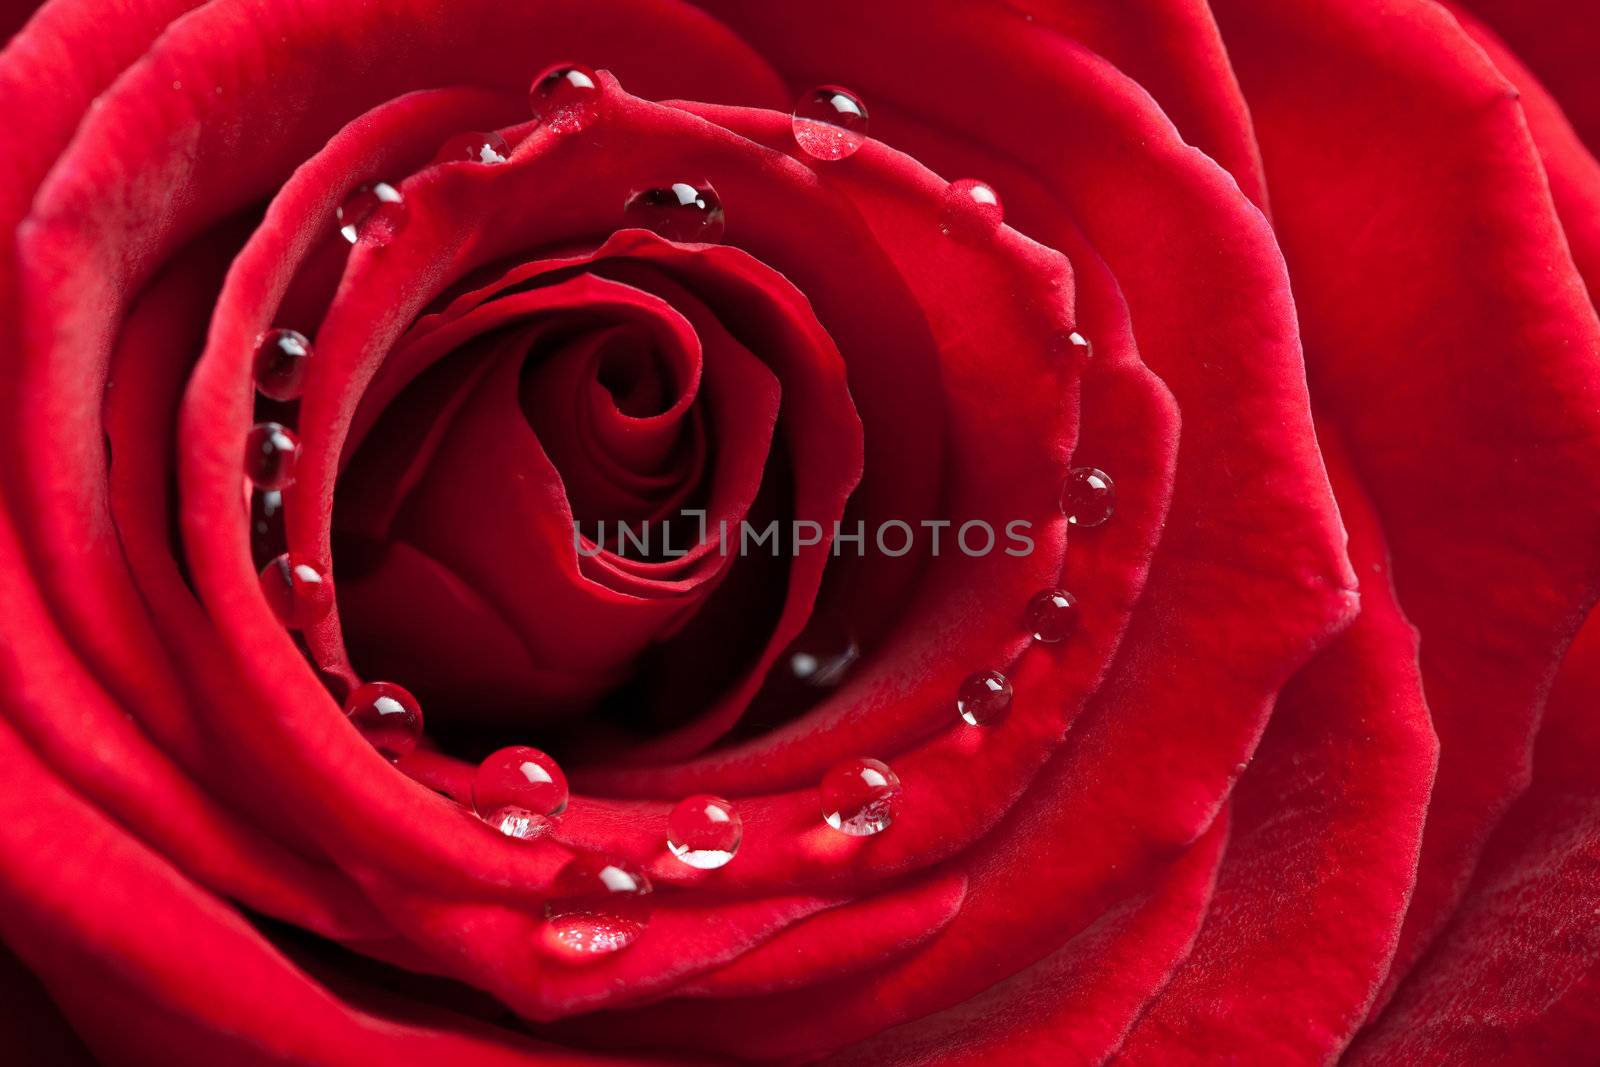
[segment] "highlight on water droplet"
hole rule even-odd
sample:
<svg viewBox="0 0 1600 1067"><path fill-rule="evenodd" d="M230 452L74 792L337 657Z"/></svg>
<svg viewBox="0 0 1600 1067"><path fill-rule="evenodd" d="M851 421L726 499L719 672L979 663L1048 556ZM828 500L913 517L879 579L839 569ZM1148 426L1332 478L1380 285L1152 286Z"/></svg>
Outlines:
<svg viewBox="0 0 1600 1067"><path fill-rule="evenodd" d="M407 689L392 682L374 681L363 683L352 690L343 707L348 719L376 750L392 760L400 759L414 750L423 732L423 715L418 701Z"/></svg>
<svg viewBox="0 0 1600 1067"><path fill-rule="evenodd" d="M790 649L787 658L790 672L795 679L808 686L821 689L836 687L842 682L861 655L861 648L854 638L845 633L809 634Z"/></svg>
<svg viewBox="0 0 1600 1067"><path fill-rule="evenodd" d="M652 911L649 897L653 887L644 873L624 862L587 853L573 858L556 877L545 905L544 947L552 956L573 964L602 958L634 943L647 925Z"/></svg>
<svg viewBox="0 0 1600 1067"><path fill-rule="evenodd" d="M1067 638L1075 631L1078 620L1078 610L1076 598L1066 590L1053 589L1037 593L1029 602L1024 612L1025 625L1035 640L1045 643L1057 643Z"/></svg>
<svg viewBox="0 0 1600 1067"><path fill-rule="evenodd" d="M336 218L341 236L352 245L364 239L375 245L385 244L399 231L406 217L403 195L396 187L386 182L378 181L358 186L336 209Z"/></svg>
<svg viewBox="0 0 1600 1067"><path fill-rule="evenodd" d="M295 467L300 453L300 442L292 430L278 422L262 422L254 425L247 434L244 464L245 474L256 488L263 490L282 490L293 484L295 477Z"/></svg>
<svg viewBox="0 0 1600 1067"><path fill-rule="evenodd" d="M553 758L539 749L521 745L502 748L483 760L476 771L472 786L473 809L482 816L509 806L523 808L540 815L552 817L561 813L569 802L569 789L566 776Z"/></svg>
<svg viewBox="0 0 1600 1067"><path fill-rule="evenodd" d="M875 759L858 758L838 763L823 776L819 789L824 821L834 829L852 836L870 836L883 831L892 824L900 794L900 780L886 764Z"/></svg>
<svg viewBox="0 0 1600 1067"><path fill-rule="evenodd" d="M1005 675L996 670L985 670L973 674L966 678L958 689L956 707L961 718L971 726L982 726L995 722L1009 710L1013 697L1012 685Z"/></svg>
<svg viewBox="0 0 1600 1067"><path fill-rule="evenodd" d="M667 845L673 856L690 867L707 870L720 868L732 860L742 840L742 820L729 801L709 794L690 796L675 806L669 817Z"/></svg>
<svg viewBox="0 0 1600 1067"><path fill-rule="evenodd" d="M1063 330L1051 336L1050 347L1053 354L1059 357L1075 356L1086 361L1093 357L1093 344L1085 335L1076 330Z"/></svg>
<svg viewBox="0 0 1600 1067"><path fill-rule="evenodd" d="M299 398L303 392L312 352L311 344L305 336L294 330L285 328L275 328L262 335L253 358L253 376L256 389L269 399L286 402Z"/></svg>
<svg viewBox="0 0 1600 1067"><path fill-rule="evenodd" d="M625 225L651 230L667 240L683 243L714 243L720 240L725 228L725 216L721 202L714 188L707 182L695 183L677 182L670 185L638 191L631 194L624 207Z"/></svg>
<svg viewBox="0 0 1600 1067"><path fill-rule="evenodd" d="M947 235L970 238L980 237L993 232L1002 224L1004 216L1003 205L997 192L989 185L975 179L960 179L950 183L944 192L940 220L941 229Z"/></svg>
<svg viewBox="0 0 1600 1067"><path fill-rule="evenodd" d="M1111 478L1101 470L1091 467L1079 467L1071 470L1064 484L1061 497L1061 508L1071 524L1085 528L1094 528L1103 524L1113 515L1115 503L1115 488Z"/></svg>
<svg viewBox="0 0 1600 1067"><path fill-rule="evenodd" d="M530 110L536 123L558 134L577 133L589 126L598 114L603 91L599 77L591 68L576 63L558 63L548 68L532 81L529 91Z"/></svg>
<svg viewBox="0 0 1600 1067"><path fill-rule="evenodd" d="M518 806L508 805L482 816L483 821L505 836L522 841L536 840L547 834L553 825L551 818Z"/></svg>
<svg viewBox="0 0 1600 1067"><path fill-rule="evenodd" d="M445 142L436 154L434 162L438 164L464 162L486 165L502 164L508 160L511 151L506 139L494 131L469 131L455 135Z"/></svg>
<svg viewBox="0 0 1600 1067"><path fill-rule="evenodd" d="M327 616L333 607L334 595L332 584L324 569L312 559L292 553L285 553L270 561L260 573L260 586L269 605L280 620L292 629L306 629Z"/></svg>
<svg viewBox="0 0 1600 1067"><path fill-rule="evenodd" d="M797 144L811 157L824 161L835 161L854 155L867 140L868 116L866 106L856 94L840 86L828 85L809 90L800 97L791 116L791 128Z"/></svg>
<svg viewBox="0 0 1600 1067"><path fill-rule="evenodd" d="M283 513L283 493L278 490L254 492L251 497L250 533L252 558L258 565L281 554L286 547Z"/></svg>

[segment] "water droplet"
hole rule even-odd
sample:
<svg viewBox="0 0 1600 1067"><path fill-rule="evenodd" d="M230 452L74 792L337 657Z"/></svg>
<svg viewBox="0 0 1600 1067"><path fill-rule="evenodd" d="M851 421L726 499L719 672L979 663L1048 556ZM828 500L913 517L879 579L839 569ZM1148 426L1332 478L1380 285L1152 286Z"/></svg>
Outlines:
<svg viewBox="0 0 1600 1067"><path fill-rule="evenodd" d="M958 690L956 704L958 713L969 725L980 726L994 722L1009 710L1013 696L1013 688L1006 676L995 670L986 670L974 674L965 679Z"/></svg>
<svg viewBox="0 0 1600 1067"><path fill-rule="evenodd" d="M256 487L265 490L281 490L293 484L295 477L295 467L299 456L300 442L292 430L277 422L256 423L247 434L245 454L245 474Z"/></svg>
<svg viewBox="0 0 1600 1067"><path fill-rule="evenodd" d="M710 183L694 184L679 182L669 186L642 190L631 195L625 206L624 217L628 226L648 229L671 241L686 243L714 243L720 240L725 228L725 216L720 200Z"/></svg>
<svg viewBox="0 0 1600 1067"><path fill-rule="evenodd" d="M836 161L853 155L867 139L868 117L865 105L855 94L839 86L823 86L810 90L801 96L792 114L791 125L796 142L809 155L819 160Z"/></svg>
<svg viewBox="0 0 1600 1067"><path fill-rule="evenodd" d="M350 694L344 705L346 716L376 750L392 760L406 756L414 749L423 732L423 718L420 705L410 692L395 683L376 681L357 686Z"/></svg>
<svg viewBox="0 0 1600 1067"><path fill-rule="evenodd" d="M521 807L510 805L498 809L483 817L484 822L506 836L520 840L535 840L546 834L552 825L552 819Z"/></svg>
<svg viewBox="0 0 1600 1067"><path fill-rule="evenodd" d="M1093 343L1081 333L1075 330L1062 330L1051 336L1049 345L1050 351L1059 358L1074 356L1086 361L1093 357Z"/></svg>
<svg viewBox="0 0 1600 1067"><path fill-rule="evenodd" d="M284 402L295 400L303 393L312 350L310 343L305 336L292 329L278 328L265 333L259 342L253 362L253 375L256 389L270 399Z"/></svg>
<svg viewBox="0 0 1600 1067"><path fill-rule="evenodd" d="M252 559L259 564L282 553L286 547L284 529L282 492L277 490L252 493L251 504L251 523L250 528L252 552Z"/></svg>
<svg viewBox="0 0 1600 1067"><path fill-rule="evenodd" d="M599 78L592 69L578 64L560 63L547 69L532 81L529 92L530 109L535 122L559 134L577 133L590 125L598 113L602 92Z"/></svg>
<svg viewBox="0 0 1600 1067"><path fill-rule="evenodd" d="M729 801L712 795L694 795L680 802L671 812L668 822L668 848L677 859L689 866L699 869L714 869L722 867L732 859L739 846L742 836L742 820Z"/></svg>
<svg viewBox="0 0 1600 1067"><path fill-rule="evenodd" d="M1062 490L1061 507L1071 524L1086 528L1098 527L1107 521L1114 512L1115 492L1113 481L1103 471L1088 466L1071 469Z"/></svg>
<svg viewBox="0 0 1600 1067"><path fill-rule="evenodd" d="M517 806L548 817L560 814L568 805L569 793L567 779L555 760L540 750L526 746L509 746L493 753L478 766L472 786L473 808L481 815L509 806Z"/></svg>
<svg viewBox="0 0 1600 1067"><path fill-rule="evenodd" d="M970 238L980 237L989 234L999 227L1003 221L1003 207L999 196L991 186L974 179L960 179L949 184L944 193L940 222L941 230L948 235Z"/></svg>
<svg viewBox="0 0 1600 1067"><path fill-rule="evenodd" d="M508 159L511 151L507 141L496 132L468 131L453 136L442 145L434 159L435 163L467 162L489 165L505 163Z"/></svg>
<svg viewBox="0 0 1600 1067"><path fill-rule="evenodd" d="M794 679L815 688L831 688L840 684L861 655L860 647L852 637L836 634L837 641L826 642L819 636L791 649L788 658L788 664Z"/></svg>
<svg viewBox="0 0 1600 1067"><path fill-rule="evenodd" d="M352 245L362 238L376 245L386 244L399 230L404 223L406 211L403 196L396 187L381 181L358 186L335 211L340 234Z"/></svg>
<svg viewBox="0 0 1600 1067"><path fill-rule="evenodd" d="M579 855L572 860L558 873L545 906L544 946L554 956L575 963L596 959L631 945L649 922L651 883L643 873L622 862L593 855Z"/></svg>
<svg viewBox="0 0 1600 1067"><path fill-rule="evenodd" d="M281 621L290 628L304 629L323 619L334 606L334 594L331 581L321 566L306 557L286 552L269 562L260 574L260 585L269 605Z"/></svg>
<svg viewBox="0 0 1600 1067"><path fill-rule="evenodd" d="M1040 592L1029 601L1024 614L1026 627L1035 640L1045 643L1057 643L1067 638L1075 631L1078 620L1078 609L1075 597L1061 588Z"/></svg>
<svg viewBox="0 0 1600 1067"><path fill-rule="evenodd" d="M900 793L900 780L887 765L875 759L860 758L845 761L832 767L823 778L819 789L824 819L832 828L853 836L869 836L883 831L891 825Z"/></svg>

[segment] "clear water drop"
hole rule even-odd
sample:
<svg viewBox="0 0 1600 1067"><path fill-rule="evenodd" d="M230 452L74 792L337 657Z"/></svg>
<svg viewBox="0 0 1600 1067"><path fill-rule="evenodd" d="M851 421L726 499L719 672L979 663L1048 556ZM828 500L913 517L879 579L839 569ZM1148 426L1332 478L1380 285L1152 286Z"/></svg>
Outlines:
<svg viewBox="0 0 1600 1067"><path fill-rule="evenodd" d="M644 873L624 862L595 855L580 855L571 860L556 877L545 905L544 946L550 954L569 963L580 963L602 958L634 943L647 925L651 914L651 883Z"/></svg>
<svg viewBox="0 0 1600 1067"><path fill-rule="evenodd" d="M501 164L507 162L511 150L505 138L495 132L468 131L453 136L442 145L434 159L435 164L466 162L487 165Z"/></svg>
<svg viewBox="0 0 1600 1067"><path fill-rule="evenodd" d="M1029 602L1024 612L1025 625L1034 639L1043 643L1057 643L1066 639L1075 631L1078 621L1078 608L1076 598L1064 589L1054 589L1037 593Z"/></svg>
<svg viewBox="0 0 1600 1067"><path fill-rule="evenodd" d="M941 229L945 234L965 238L977 238L991 233L1001 225L1004 217L1003 206L998 193L989 185L975 179L960 179L949 184L944 192L940 220Z"/></svg>
<svg viewBox="0 0 1600 1067"><path fill-rule="evenodd" d="M1064 484L1061 497L1061 509L1073 525L1085 528L1094 528L1103 524L1113 515L1115 504L1115 488L1111 478L1099 469L1091 467L1079 467L1071 470Z"/></svg>
<svg viewBox="0 0 1600 1067"><path fill-rule="evenodd" d="M397 683L374 681L357 686L345 701L344 710L349 720L376 750L392 760L402 758L414 750L423 732L423 716L419 703L411 693Z"/></svg>
<svg viewBox="0 0 1600 1067"><path fill-rule="evenodd" d="M883 831L892 824L900 794L900 780L887 765L875 759L859 758L838 763L823 776L819 789L824 821L834 829L852 836L870 836Z"/></svg>
<svg viewBox="0 0 1600 1067"><path fill-rule="evenodd" d="M690 796L675 806L669 817L667 845L673 856L687 865L699 869L717 869L731 861L742 840L742 820L729 801L709 794Z"/></svg>
<svg viewBox="0 0 1600 1067"><path fill-rule="evenodd" d="M303 393L312 351L311 344L305 336L292 329L276 328L264 334L258 343L253 362L253 378L257 390L269 399L286 402L299 398Z"/></svg>
<svg viewBox="0 0 1600 1067"><path fill-rule="evenodd" d="M1013 687L1004 674L994 670L985 670L973 674L964 680L957 692L956 708L961 718L971 726L982 726L995 722L1009 710L1013 700Z"/></svg>
<svg viewBox="0 0 1600 1067"><path fill-rule="evenodd" d="M814 634L790 649L787 659L790 672L795 679L807 686L820 689L833 688L842 682L861 655L860 645L848 634Z"/></svg>
<svg viewBox="0 0 1600 1067"><path fill-rule="evenodd" d="M309 558L287 552L270 561L260 573L260 586L269 605L280 620L288 627L303 630L320 621L329 614L335 602L332 583L323 567Z"/></svg>
<svg viewBox="0 0 1600 1067"><path fill-rule="evenodd" d="M1075 356L1085 361L1091 359L1093 354L1093 344L1087 337L1077 330L1063 330L1051 336L1050 351L1059 357Z"/></svg>
<svg viewBox="0 0 1600 1067"><path fill-rule="evenodd" d="M480 763L473 780L472 797L474 810L483 815L510 806L520 807L544 816L557 816L568 806L569 792L566 776L554 759L540 750L527 746L509 746L494 752Z"/></svg>
<svg viewBox="0 0 1600 1067"><path fill-rule="evenodd" d="M252 558L258 565L282 553L286 547L283 512L283 493L278 490L254 492L251 497L251 509L250 530Z"/></svg>
<svg viewBox="0 0 1600 1067"><path fill-rule="evenodd" d="M598 114L602 95L601 82L595 71L585 66L571 63L560 63L548 68L532 81L529 91L530 110L536 123L558 134L570 134L580 132L591 124Z"/></svg>
<svg viewBox="0 0 1600 1067"><path fill-rule="evenodd" d="M720 241L725 229L725 216L720 199L709 183L678 182L667 186L642 190L632 194L624 206L624 219L628 226L649 229L667 240L684 243L714 243Z"/></svg>
<svg viewBox="0 0 1600 1067"><path fill-rule="evenodd" d="M287 427L277 422L262 422L254 425L247 434L244 465L246 475L256 488L264 490L282 490L292 485L295 479L295 469L300 451L299 438Z"/></svg>
<svg viewBox="0 0 1600 1067"><path fill-rule="evenodd" d="M859 97L845 88L829 85L809 90L800 97L791 116L791 127L797 144L811 157L824 161L835 161L854 155L867 140L868 118L867 109Z"/></svg>
<svg viewBox="0 0 1600 1067"><path fill-rule="evenodd" d="M406 216L406 210L403 195L396 187L386 182L379 181L359 186L336 208L336 219L341 236L352 245L363 239L375 245L387 244L403 226Z"/></svg>

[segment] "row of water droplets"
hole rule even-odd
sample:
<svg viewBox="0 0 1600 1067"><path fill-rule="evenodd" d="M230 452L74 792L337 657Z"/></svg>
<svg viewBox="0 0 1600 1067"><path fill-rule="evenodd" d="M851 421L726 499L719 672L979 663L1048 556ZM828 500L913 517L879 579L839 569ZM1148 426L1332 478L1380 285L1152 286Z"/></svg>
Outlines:
<svg viewBox="0 0 1600 1067"><path fill-rule="evenodd" d="M715 188L707 181L683 181L632 192L623 204L624 221L675 241L713 243L722 239L727 217ZM848 89L830 84L803 93L790 117L794 142L812 159L834 163L854 155L867 142L868 114L864 101ZM551 67L532 82L529 102L536 124L557 134L576 134L588 128L602 113L604 86L594 71L581 65L566 63ZM405 222L405 202L400 189L384 180L359 185L335 211L339 231L351 244L363 239L380 244L393 237ZM1004 220L1003 202L990 184L967 177L950 182L944 192L939 228L947 235L974 237L996 230ZM435 164L459 162L493 165L506 162L512 153L505 139L495 132L463 132L446 141L434 159Z"/></svg>
<svg viewBox="0 0 1600 1067"><path fill-rule="evenodd" d="M546 904L544 944L551 953L569 960L595 959L636 941L649 919L650 879L631 863L595 854L578 854L558 874ZM480 820L509 839L529 842L547 835L569 804L567 777L552 757L536 748L514 744L492 753L475 769L470 805ZM818 788L822 819L835 830L854 837L872 836L891 827L901 793L900 779L886 763L859 757L836 764L822 777ZM624 204L624 221L678 242L717 242L725 229L725 213L713 187L704 181L675 183L632 193ZM680 801L668 815L665 842L668 853L688 867L711 871L733 861L742 840L742 821L733 804L720 797L702 793ZM795 143L816 161L837 162L852 156L867 142L868 113L860 97L836 85L804 93L790 118ZM280 421L260 421L247 434L244 469L252 494L252 536L259 545L282 521L283 491L293 484L300 445L294 430ZM346 718L377 751L393 762L412 753L425 730L421 705L407 689L391 681L368 681L352 689L344 703ZM273 555L259 574L263 595L284 626L303 631L327 617L335 601L327 569L312 558L284 551ZM603 85L593 70L576 64L558 64L540 74L529 89L535 123L561 136L588 129L601 112ZM252 363L256 389L268 401L290 405L303 394L313 350L307 338L292 329L276 328L261 337ZM377 180L357 187L336 209L336 228L345 241L383 244L405 224L405 198L394 185ZM971 237L995 230L1003 223L1003 206L992 186L963 178L947 185L939 225L947 236ZM1012 683L1002 672L986 668L966 677L954 696L954 712L969 727L988 727L1002 720L1013 701ZM1113 513L1115 493L1110 477L1096 468L1073 468L1061 491L1061 507L1070 523L1080 528L1100 527ZM1034 595L1023 610L1023 626L1035 641L1051 645L1066 640L1077 627L1079 606L1071 593L1055 587ZM464 132L445 142L433 162L496 165L508 161L512 149L497 132ZM1051 340L1054 349L1089 356L1091 344L1077 331L1064 331Z"/></svg>

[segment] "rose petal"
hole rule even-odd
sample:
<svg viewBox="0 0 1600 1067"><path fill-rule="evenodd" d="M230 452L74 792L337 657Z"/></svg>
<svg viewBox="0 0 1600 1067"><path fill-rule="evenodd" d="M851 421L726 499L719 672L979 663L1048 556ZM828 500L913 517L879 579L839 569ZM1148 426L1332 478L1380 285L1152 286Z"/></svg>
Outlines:
<svg viewBox="0 0 1600 1067"><path fill-rule="evenodd" d="M1319 413L1339 430L1386 534L1401 608L1423 634L1420 666L1442 751L1417 882L1393 973L1403 976L1458 902L1484 840L1527 780L1529 751L1550 677L1600 581L1592 546L1600 539L1600 386L1593 365L1600 329L1554 212L1544 174L1509 86L1446 13L1430 5L1320 3L1294 6L1227 0L1216 7L1258 124L1281 242L1291 266ZM1428 181L1393 181L1396 172L1431 176Z"/></svg>
<svg viewBox="0 0 1600 1067"><path fill-rule="evenodd" d="M1319 432L1350 538L1350 556L1363 580L1362 612L1350 629L1314 659L1285 688L1263 740L1231 797L1235 821L1214 897L1192 952L1122 1044L1117 1062L1206 1064L1233 1056L1247 1062L1329 1062L1351 1040L1388 970L1411 892L1438 752L1417 665L1417 637L1395 604L1380 532L1339 448L1337 432L1323 426Z"/></svg>
<svg viewBox="0 0 1600 1067"><path fill-rule="evenodd" d="M1596 921L1596 890L1600 885L1600 806L1593 781L1600 749L1592 701L1600 686L1600 626L1592 614L1566 659L1553 688L1535 756L1533 784L1507 812L1485 850L1461 909L1398 988L1386 1011L1356 1040L1347 1061L1357 1065L1459 1062L1533 1066L1581 1062L1591 1054L1600 984L1600 922Z"/></svg>
<svg viewBox="0 0 1600 1067"><path fill-rule="evenodd" d="M1202 838L1165 872L1147 894L1121 903L1056 952L950 1010L888 1030L827 1059L828 1065L941 1063L949 1065L1099 1063L1115 1049L1128 1026L1189 952L1210 900L1230 823L1226 815L1218 818Z"/></svg>

